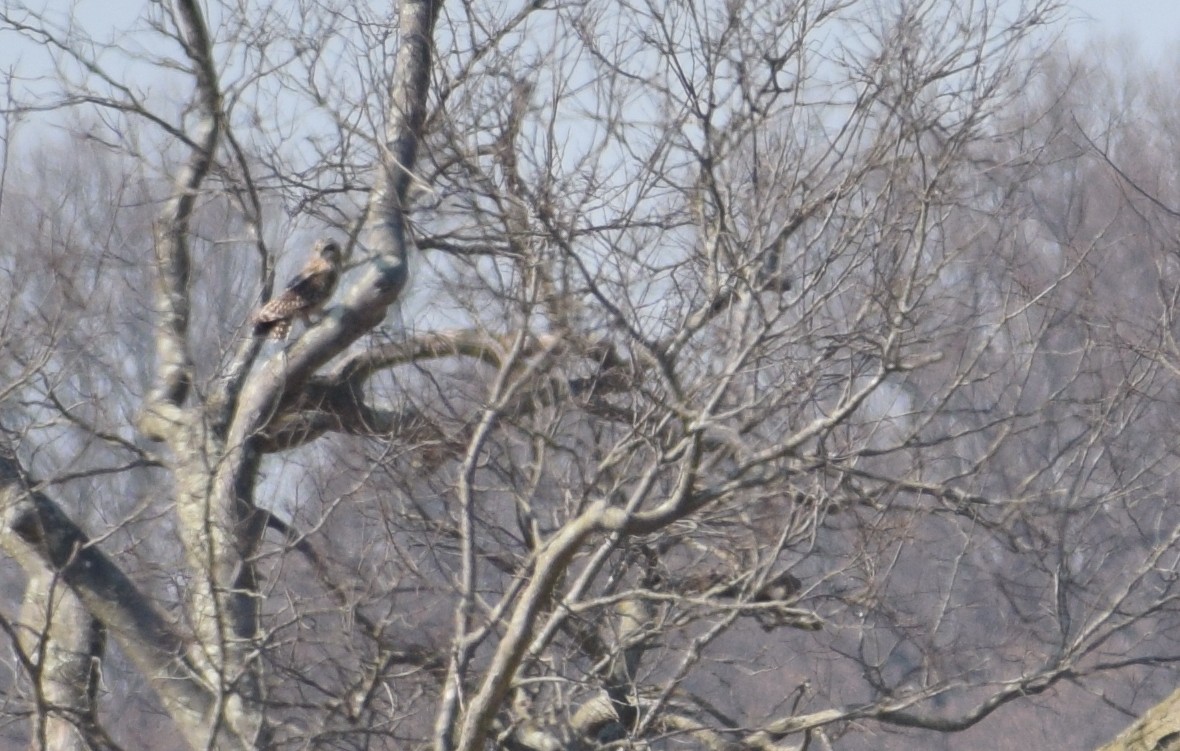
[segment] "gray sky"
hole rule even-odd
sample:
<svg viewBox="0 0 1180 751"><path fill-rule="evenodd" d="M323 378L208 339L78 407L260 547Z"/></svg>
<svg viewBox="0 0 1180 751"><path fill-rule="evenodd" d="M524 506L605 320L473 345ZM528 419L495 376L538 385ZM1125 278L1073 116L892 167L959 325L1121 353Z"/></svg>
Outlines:
<svg viewBox="0 0 1180 751"><path fill-rule="evenodd" d="M1161 63L1175 58L1175 50L1180 39L1180 0L1069 0L1077 20L1071 25L1070 36L1080 38L1103 37L1116 42L1124 39L1136 47L1145 60Z"/></svg>
<svg viewBox="0 0 1180 751"><path fill-rule="evenodd" d="M1102 39L1140 56L1144 62L1157 66L1168 65L1180 59L1175 52L1180 46L1180 0L1065 0L1071 20L1066 32L1066 37L1080 43L1088 39ZM110 33L109 29L125 29L140 25L137 20L148 0L76 0L66 3L55 0L25 0L32 7L59 8L60 17L63 21L72 6L74 22L93 31L100 38ZM0 35L0 68L8 68L23 58L23 72L30 73L30 58L37 59L37 54L13 39L11 35ZM1005 0L1014 3L1021 0Z"/></svg>
<svg viewBox="0 0 1180 751"><path fill-rule="evenodd" d="M1143 52L1151 56L1167 55L1180 39L1180 0L1066 0L1079 20L1073 24L1071 34L1080 36L1103 35L1114 38L1124 35L1143 45ZM113 18L133 19L144 5L144 0L78 0L78 18L109 22ZM31 2L36 7L41 3Z"/></svg>
<svg viewBox="0 0 1180 751"><path fill-rule="evenodd" d="M1068 5L1075 9L1075 14L1079 19L1071 33L1081 35L1104 35L1114 38L1125 35L1144 46L1143 53L1153 56L1167 55L1180 39L1180 0L1066 0ZM133 19L144 5L144 0L80 0L78 4L79 17L110 21L111 17Z"/></svg>

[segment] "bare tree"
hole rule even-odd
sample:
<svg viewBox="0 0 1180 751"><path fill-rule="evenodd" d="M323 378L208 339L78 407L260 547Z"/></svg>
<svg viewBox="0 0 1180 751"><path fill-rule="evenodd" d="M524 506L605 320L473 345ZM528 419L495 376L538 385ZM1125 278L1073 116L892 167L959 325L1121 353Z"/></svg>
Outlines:
<svg viewBox="0 0 1180 751"><path fill-rule="evenodd" d="M1126 686L1161 683L1172 661L1180 518L1170 502L1178 457L1166 440L1176 404L1173 246L1137 242L1142 228L1171 220L1110 168L1130 131L1084 112L1072 70L1044 57L1058 20L1057 3L823 2L449 4L404 0L388 10L335 2L257 6L179 1L151 5L137 33L110 40L20 5L0 12L0 32L36 43L54 68L54 85L10 74L0 214L7 242L0 278L11 301L0 321L0 543L22 571L23 605L0 610L15 659L2 681L11 735L40 748L113 748L183 742L192 748L398 748L547 750L682 746L716 749L886 748L961 732L968 748L997 747L1020 730L971 735L989 716L1055 708L1073 745L1093 746L1113 734ZM281 344L252 336L249 318L319 234L339 241L350 263L334 302ZM41 122L68 123L70 137L26 152L12 148Z"/></svg>

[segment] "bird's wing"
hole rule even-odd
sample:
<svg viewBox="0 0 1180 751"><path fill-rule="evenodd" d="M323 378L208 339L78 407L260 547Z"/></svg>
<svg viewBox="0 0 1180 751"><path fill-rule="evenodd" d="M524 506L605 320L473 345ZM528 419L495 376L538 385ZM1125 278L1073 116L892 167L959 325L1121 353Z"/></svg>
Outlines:
<svg viewBox="0 0 1180 751"><path fill-rule="evenodd" d="M314 299L321 295L328 286L331 276L329 272L321 270L302 275L293 280L288 291L306 299Z"/></svg>

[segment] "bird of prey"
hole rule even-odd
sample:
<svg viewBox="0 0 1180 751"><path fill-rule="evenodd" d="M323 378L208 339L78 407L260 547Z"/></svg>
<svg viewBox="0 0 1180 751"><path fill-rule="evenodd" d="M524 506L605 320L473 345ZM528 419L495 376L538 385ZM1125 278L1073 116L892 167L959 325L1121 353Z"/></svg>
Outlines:
<svg viewBox="0 0 1180 751"><path fill-rule="evenodd" d="M289 335L294 319L298 316L309 326L311 315L320 311L331 297L340 275L341 263L341 248L334 240L322 239L315 244L312 257L299 273L291 280L284 291L260 307L251 317L254 336L268 336L273 339L284 339Z"/></svg>

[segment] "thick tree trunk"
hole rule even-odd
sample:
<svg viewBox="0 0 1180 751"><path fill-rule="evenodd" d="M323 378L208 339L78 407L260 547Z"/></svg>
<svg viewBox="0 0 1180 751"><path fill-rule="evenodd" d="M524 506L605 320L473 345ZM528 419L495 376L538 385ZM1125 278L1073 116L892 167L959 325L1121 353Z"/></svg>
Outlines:
<svg viewBox="0 0 1180 751"><path fill-rule="evenodd" d="M1150 709L1112 741L1100 747L1097 751L1180 751L1180 688Z"/></svg>
<svg viewBox="0 0 1180 751"><path fill-rule="evenodd" d="M31 748L58 751L79 751L103 745L97 738L96 701L105 633L101 625L89 615L79 600L60 580L58 576L41 565L35 556L13 545L4 546L20 563L28 576L18 635L23 659L27 658L34 687L37 714L32 728Z"/></svg>
<svg viewBox="0 0 1180 751"><path fill-rule="evenodd" d="M41 714L54 715L87 732L96 692L94 659L100 652L104 635L111 635L156 691L191 749L243 749L253 747L236 700L219 701L192 660L192 651L163 614L45 493L38 492L15 458L0 445L0 546L22 566L30 580L21 619L36 632L22 643L22 652L34 656L25 666L39 686ZM35 734L62 734L71 729L47 724ZM88 738L91 746L103 746L105 741ZM46 742L46 748L59 748Z"/></svg>

